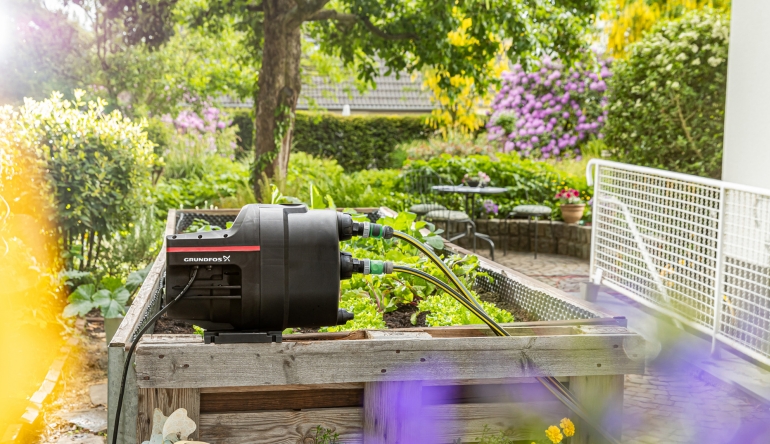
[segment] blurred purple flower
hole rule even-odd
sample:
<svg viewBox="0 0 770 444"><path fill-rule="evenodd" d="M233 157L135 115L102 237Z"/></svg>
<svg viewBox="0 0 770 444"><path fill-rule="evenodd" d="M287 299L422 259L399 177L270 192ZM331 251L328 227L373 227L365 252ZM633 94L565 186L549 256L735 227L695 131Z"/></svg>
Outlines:
<svg viewBox="0 0 770 444"><path fill-rule="evenodd" d="M485 210L487 214L493 213L494 214L498 214L499 208L500 207L491 200L485 200L483 203L483 207Z"/></svg>

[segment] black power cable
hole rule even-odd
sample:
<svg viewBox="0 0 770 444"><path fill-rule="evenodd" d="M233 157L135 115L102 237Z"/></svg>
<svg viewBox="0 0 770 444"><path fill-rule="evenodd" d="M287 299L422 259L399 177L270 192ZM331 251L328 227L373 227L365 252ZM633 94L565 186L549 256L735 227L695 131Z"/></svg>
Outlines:
<svg viewBox="0 0 770 444"><path fill-rule="evenodd" d="M117 439L119 432L120 419L128 371L131 364L131 358L136 348L141 337L151 325L153 325L165 312L185 295L193 283L197 276L199 266L192 266L192 273L189 281L179 294L158 311L142 328L136 336L130 347L125 360L119 394L117 402L113 431L112 444L117 444Z"/></svg>

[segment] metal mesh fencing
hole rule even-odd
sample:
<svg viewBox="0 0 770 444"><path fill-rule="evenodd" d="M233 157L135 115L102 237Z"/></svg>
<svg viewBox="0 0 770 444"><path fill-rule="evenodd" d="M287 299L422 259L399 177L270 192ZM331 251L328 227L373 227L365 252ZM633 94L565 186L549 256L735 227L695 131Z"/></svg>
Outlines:
<svg viewBox="0 0 770 444"><path fill-rule="evenodd" d="M740 344L765 356L770 356L770 196L737 190L727 189L725 197L723 246L724 261L722 301L720 325L719 333Z"/></svg>
<svg viewBox="0 0 770 444"><path fill-rule="evenodd" d="M755 189L710 179L606 161L592 161L587 168L594 184L591 271L592 278L650 307L654 308L743 351L758 359L770 362L770 206L770 191Z"/></svg>
<svg viewBox="0 0 770 444"><path fill-rule="evenodd" d="M571 302L566 294L562 295L554 294L561 292L556 289L545 289L540 285L534 285L534 282L528 282L528 278L512 276L501 271L487 267L482 263L479 270L488 274L493 279L488 279L482 276L477 279L474 289L478 292L494 292L501 298L529 313L533 320L542 321L571 320L599 318L605 316L579 306Z"/></svg>

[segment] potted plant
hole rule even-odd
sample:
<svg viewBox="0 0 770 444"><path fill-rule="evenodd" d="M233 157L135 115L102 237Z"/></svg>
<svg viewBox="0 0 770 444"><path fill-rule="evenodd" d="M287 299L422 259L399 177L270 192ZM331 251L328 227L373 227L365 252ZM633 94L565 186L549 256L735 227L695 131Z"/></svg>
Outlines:
<svg viewBox="0 0 770 444"><path fill-rule="evenodd" d="M572 189L566 189L559 192L555 195L555 199L559 201L562 217L565 223L570 224L575 224L582 218L585 208L585 204L581 198L578 190Z"/></svg>
<svg viewBox="0 0 770 444"><path fill-rule="evenodd" d="M475 174L465 174L462 180L462 183L470 187L483 187L490 183L490 178L485 172L479 172Z"/></svg>

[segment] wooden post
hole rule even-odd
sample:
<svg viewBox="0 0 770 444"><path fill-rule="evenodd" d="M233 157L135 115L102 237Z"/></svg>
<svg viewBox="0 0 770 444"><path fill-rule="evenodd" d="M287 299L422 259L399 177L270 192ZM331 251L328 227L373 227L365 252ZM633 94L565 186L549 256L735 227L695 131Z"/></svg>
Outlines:
<svg viewBox="0 0 770 444"><path fill-rule="evenodd" d="M623 396L624 392L624 375L609 375L605 376L574 376L569 378L569 388L581 405L592 415L599 420L599 424L615 437L618 441L622 441ZM608 442L587 424L573 415L573 420L576 427L576 433L571 444L604 444Z"/></svg>
<svg viewBox="0 0 770 444"><path fill-rule="evenodd" d="M189 438L193 440L197 439L199 435L200 423L200 393L199 389L178 389L150 388L148 389L139 389L138 400L137 429L138 429L137 444L150 440L151 436L153 412L157 407L167 417L178 408L186 408L188 417L196 423L196 430Z"/></svg>
<svg viewBox="0 0 770 444"><path fill-rule="evenodd" d="M422 391L422 383L418 381L396 381L392 382L373 382L364 384L363 444L411 444L419 441L415 435L420 433L419 419L421 415Z"/></svg>

